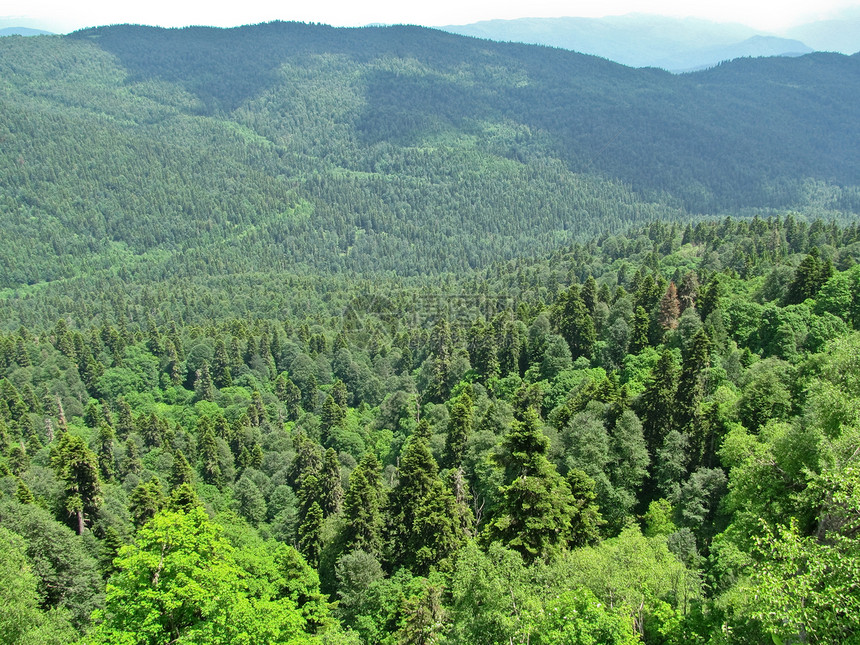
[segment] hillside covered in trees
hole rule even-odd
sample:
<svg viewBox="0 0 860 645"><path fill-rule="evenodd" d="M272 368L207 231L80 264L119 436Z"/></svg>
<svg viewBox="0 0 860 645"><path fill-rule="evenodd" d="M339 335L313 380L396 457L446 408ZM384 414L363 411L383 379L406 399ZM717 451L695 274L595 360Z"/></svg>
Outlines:
<svg viewBox="0 0 860 645"><path fill-rule="evenodd" d="M64 36L0 39L0 142L0 226L0 288L56 282L123 266L123 280L275 269L291 272L424 275L483 267L496 260L547 253L574 240L662 218L685 220L693 215L774 214L790 209L826 219L852 217L859 209L860 57L818 53L795 59L739 60L706 72L677 76L654 69L636 70L593 57L535 46L491 43L415 27L336 29L319 25L276 23L233 29L192 28L173 30L127 26L104 27Z"/></svg>
<svg viewBox="0 0 860 645"><path fill-rule="evenodd" d="M1 638L11 643L563 644L857 643L860 638L860 386L860 232L857 225L857 56L815 55L796 59L739 61L704 73L675 76L547 48L487 43L414 27L335 30L324 26L276 23L232 30L107 27L60 36L0 40L0 598Z"/></svg>

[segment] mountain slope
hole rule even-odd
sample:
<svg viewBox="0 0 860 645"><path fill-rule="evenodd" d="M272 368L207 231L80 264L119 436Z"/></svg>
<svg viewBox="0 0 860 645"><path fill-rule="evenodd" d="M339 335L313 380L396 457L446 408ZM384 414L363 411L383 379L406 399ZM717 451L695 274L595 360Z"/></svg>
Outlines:
<svg viewBox="0 0 860 645"><path fill-rule="evenodd" d="M820 54L793 59L746 60L679 77L657 70L634 70L594 57L540 47L491 43L415 27L340 29L314 25L274 23L228 30L197 28L177 30L122 26L86 30L64 38L0 40L0 139L0 221L6 234L0 242L3 287L64 279L95 270L138 276L239 273L273 267L298 272L342 271L432 275L542 251L586 234L609 231L649 219L788 207L828 216L858 211L860 59Z"/></svg>

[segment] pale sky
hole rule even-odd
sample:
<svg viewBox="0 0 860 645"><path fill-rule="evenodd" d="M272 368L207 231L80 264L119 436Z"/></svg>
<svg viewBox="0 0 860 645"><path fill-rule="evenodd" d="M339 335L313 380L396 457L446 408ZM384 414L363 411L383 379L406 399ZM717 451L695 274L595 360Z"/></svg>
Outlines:
<svg viewBox="0 0 860 645"><path fill-rule="evenodd" d="M401 0L243 0L227 3L174 0L126 0L0 0L0 27L24 26L62 33L85 27L119 23L136 23L172 27L192 25L233 26L276 20L320 22L337 26L360 26L372 23L405 23L432 26L468 23L495 18L550 17L570 16L597 17L635 12L678 17L696 17L721 22L737 22L765 31L775 32L801 23L828 18L841 9L860 6L860 0L521 0L431 0L427 2L412 2Z"/></svg>

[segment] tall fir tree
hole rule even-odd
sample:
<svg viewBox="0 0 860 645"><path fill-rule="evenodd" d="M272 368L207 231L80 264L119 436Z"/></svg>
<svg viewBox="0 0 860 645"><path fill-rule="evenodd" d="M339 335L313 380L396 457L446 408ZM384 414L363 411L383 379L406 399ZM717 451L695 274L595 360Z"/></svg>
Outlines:
<svg viewBox="0 0 860 645"><path fill-rule="evenodd" d="M200 463L200 470L201 476L204 482L215 486L220 489L224 483L223 474L219 463L217 443L213 424L209 417L204 416L199 419L197 424L198 440L198 447Z"/></svg>
<svg viewBox="0 0 860 645"><path fill-rule="evenodd" d="M693 460L698 463L704 454L706 439L706 422L703 416L701 406L706 394L706 381L712 344L704 328L700 328L693 337L683 357L682 367L677 390L675 416L675 426L690 437Z"/></svg>
<svg viewBox="0 0 860 645"><path fill-rule="evenodd" d="M496 460L503 470L503 483L499 489L499 501L495 515L487 526L485 538L489 542L498 541L520 553L526 561L549 560L565 550L571 537L571 524L575 508L570 488L547 457L550 441L540 428L540 420L535 410L527 409L522 421L514 421L511 431L505 436Z"/></svg>
<svg viewBox="0 0 860 645"><path fill-rule="evenodd" d="M116 436L114 430L108 423L103 421L99 426L97 438L96 452L98 460L99 469L102 479L107 482L112 481L116 474L115 462L113 452Z"/></svg>
<svg viewBox="0 0 860 645"><path fill-rule="evenodd" d="M583 300L579 286L574 284L564 293L560 297L555 306L553 314L553 322L559 333L567 342L574 360L580 357L591 357L597 337L593 320Z"/></svg>
<svg viewBox="0 0 860 645"><path fill-rule="evenodd" d="M324 461L321 476L322 501L321 505L325 516L336 514L340 512L343 501L343 490L341 478L340 465L336 452L333 448L329 448L324 455Z"/></svg>
<svg viewBox="0 0 860 645"><path fill-rule="evenodd" d="M391 568L405 567L418 575L426 575L433 567L448 566L451 558L460 547L465 537L460 530L456 502L452 493L439 476L437 463L427 444L429 429L423 420L403 449L397 474L397 482L388 497L387 513L388 519L387 527L388 561Z"/></svg>
<svg viewBox="0 0 860 645"><path fill-rule="evenodd" d="M383 522L382 509L384 502L384 491L381 476L381 467L375 455L371 452L367 452L350 475L349 486L344 498L343 508L344 514L344 551L361 550L378 558L382 555L383 543Z"/></svg>
<svg viewBox="0 0 860 645"><path fill-rule="evenodd" d="M461 464L472 428L473 421L472 398L467 392L457 398L451 409L447 428L444 458L444 467L457 469Z"/></svg>
<svg viewBox="0 0 860 645"><path fill-rule="evenodd" d="M64 504L69 516L75 518L75 525L79 534L83 534L88 523L93 520L102 502L101 491L101 484L98 472L98 459L87 447L83 439L66 432L52 449L51 462L59 480L63 483Z"/></svg>
<svg viewBox="0 0 860 645"><path fill-rule="evenodd" d="M644 390L637 403L637 414L642 422L644 435L650 454L654 455L663 442L663 438L674 426L678 372L677 364L673 353L669 349L665 349L650 374Z"/></svg>

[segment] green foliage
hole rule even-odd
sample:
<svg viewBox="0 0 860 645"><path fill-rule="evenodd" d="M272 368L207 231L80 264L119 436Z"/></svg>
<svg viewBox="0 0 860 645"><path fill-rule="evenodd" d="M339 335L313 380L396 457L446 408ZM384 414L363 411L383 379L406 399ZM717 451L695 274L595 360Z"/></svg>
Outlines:
<svg viewBox="0 0 860 645"><path fill-rule="evenodd" d="M43 643L47 645L58 645L74 641L76 634L68 619L68 613L59 609L41 610L38 589L38 581L25 554L25 541L20 537L0 525L0 599L0 623L3 627L3 642L12 645L35 643Z"/></svg>
<svg viewBox="0 0 860 645"><path fill-rule="evenodd" d="M382 555L383 539L382 535L383 527L382 507L383 503L383 488L381 478L381 469L378 461L373 453L367 453L350 475L349 486L344 499L344 549L349 550L360 550L376 557Z"/></svg>
<svg viewBox="0 0 860 645"><path fill-rule="evenodd" d="M810 643L851 643L860 637L860 593L857 589L856 581L860 575L860 546L856 537L836 536L828 541L820 542L812 537L802 537L794 524L765 535L758 545L763 561L754 571L747 590L753 597L751 616L762 623L765 631L783 642L801 638Z"/></svg>
<svg viewBox="0 0 860 645"><path fill-rule="evenodd" d="M94 643L165 643L178 641L215 643L300 642L304 621L293 602L287 598L255 597L249 594L231 548L201 508L188 513L164 511L155 516L152 521L138 531L135 545L122 548L117 561L118 572L109 580L104 613L101 622L88 640Z"/></svg>
<svg viewBox="0 0 860 645"><path fill-rule="evenodd" d="M857 210L851 155L824 175L845 185L817 183L799 170L831 163L790 143L785 165L757 155L773 143L749 114L731 123L738 71L780 65L796 87L826 87L834 105L852 95L848 62L830 58L741 62L682 78L631 70L565 53L466 41L410 28L335 31L318 26L274 24L232 31L110 28L29 44L0 41L4 91L0 253L5 290L0 296L0 525L15 534L35 577L39 615L32 612L31 579L20 582L22 626L67 615L78 633L103 642L533 643L539 642L760 643L769 638L849 642L854 637L855 477L860 405L857 376L858 227L836 223ZM687 126L703 91L720 111L720 136L701 131L694 156L673 136L669 155L653 115ZM625 146L625 159L602 150L618 129L606 125L605 105L637 105L624 130L651 109L648 140ZM774 207L774 216L675 223L716 204ZM784 87L769 77L740 102L747 107ZM792 90L778 104L816 113L810 95ZM844 117L838 144L849 151L854 118ZM783 203L831 221L781 215ZM111 575L107 608L91 622L106 587L101 575ZM807 290L800 304L787 304L797 284ZM163 545L166 567L153 585ZM640 82L632 103L623 89ZM842 65L838 83L824 72Z"/></svg>
<svg viewBox="0 0 860 645"><path fill-rule="evenodd" d="M438 466L419 427L404 447L397 472L397 483L388 495L388 523L387 528L389 561L393 568L405 567L420 575L425 575L433 568L450 568L450 559L464 542L456 501L452 492L438 474Z"/></svg>
<svg viewBox="0 0 860 645"><path fill-rule="evenodd" d="M22 538L27 561L26 566L35 576L39 607L68 618L77 630L84 631L90 623L90 614L103 604L103 584L96 561L88 552L83 542L72 530L56 521L43 509L34 504L23 505L13 502L0 502L0 530L7 530ZM29 592L25 589L29 584L24 573L21 601L26 603ZM13 549L8 555L15 563L13 552L18 547L13 545Z"/></svg>
<svg viewBox="0 0 860 645"><path fill-rule="evenodd" d="M505 436L497 461L504 470L504 482L499 491L500 502L496 515L487 528L486 539L490 542L498 540L504 545L521 553L527 562L550 559L566 549L569 538L574 501L569 487L546 457L550 442L541 431L537 414L531 410L526 410L524 422L515 421L511 432Z"/></svg>
<svg viewBox="0 0 860 645"><path fill-rule="evenodd" d="M51 463L58 477L64 484L64 506L69 517L75 518L75 524L79 534L83 534L88 520L91 522L101 503L101 488L96 455L88 449L83 439L70 433L64 433L52 453Z"/></svg>

